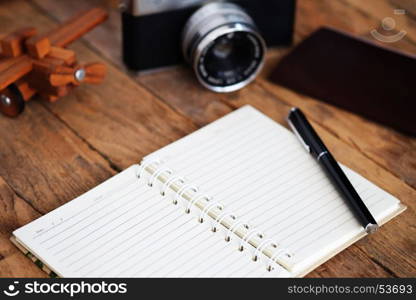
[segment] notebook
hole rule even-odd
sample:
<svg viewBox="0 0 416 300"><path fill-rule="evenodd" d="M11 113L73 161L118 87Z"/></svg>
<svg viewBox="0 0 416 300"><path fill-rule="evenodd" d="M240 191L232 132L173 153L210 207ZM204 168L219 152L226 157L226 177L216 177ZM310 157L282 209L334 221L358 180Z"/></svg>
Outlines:
<svg viewBox="0 0 416 300"><path fill-rule="evenodd" d="M367 234L318 165L303 148L291 132L250 106L245 106L201 129L145 157L140 164L134 165L81 196L13 232L12 239L20 249L51 274L61 277L301 277ZM346 173L379 224L383 224L406 209L398 200L358 174L343 166Z"/></svg>

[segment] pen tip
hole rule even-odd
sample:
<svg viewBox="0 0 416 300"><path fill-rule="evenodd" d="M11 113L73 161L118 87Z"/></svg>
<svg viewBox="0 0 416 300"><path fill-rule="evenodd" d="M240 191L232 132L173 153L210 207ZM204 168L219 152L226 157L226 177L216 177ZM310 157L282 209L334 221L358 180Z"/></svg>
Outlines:
<svg viewBox="0 0 416 300"><path fill-rule="evenodd" d="M378 229L380 227L376 224L369 223L365 228L365 231L369 234L375 233Z"/></svg>

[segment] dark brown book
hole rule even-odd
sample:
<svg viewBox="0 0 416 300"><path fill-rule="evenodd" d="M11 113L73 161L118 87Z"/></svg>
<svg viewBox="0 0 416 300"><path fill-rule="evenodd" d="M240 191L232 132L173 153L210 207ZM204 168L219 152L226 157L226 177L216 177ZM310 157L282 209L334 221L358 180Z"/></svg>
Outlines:
<svg viewBox="0 0 416 300"><path fill-rule="evenodd" d="M282 59L272 74L270 79L274 82L307 95L348 110L407 134L416 136L416 56L399 52L330 28L322 28L315 32L296 47L292 52Z"/></svg>

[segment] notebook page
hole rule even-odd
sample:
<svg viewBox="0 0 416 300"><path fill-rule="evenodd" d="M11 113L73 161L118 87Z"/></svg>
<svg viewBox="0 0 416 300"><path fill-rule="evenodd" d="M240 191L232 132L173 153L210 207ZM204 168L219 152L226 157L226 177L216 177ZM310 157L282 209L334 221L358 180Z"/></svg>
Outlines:
<svg viewBox="0 0 416 300"><path fill-rule="evenodd" d="M15 231L14 235L18 241L61 277L209 277L213 276L220 277L235 276L239 277L288 276L285 271L267 272L264 266L254 263L247 254L236 251L237 246L224 241L223 237L211 232L207 225L198 223L195 216L185 214L183 210L173 204L170 200L162 198L157 188L149 188L144 179L138 181L137 175L139 166L135 165L74 200L27 225Z"/></svg>
<svg viewBox="0 0 416 300"><path fill-rule="evenodd" d="M246 220L255 227L263 231L267 237L271 237L295 254L295 269L298 274L318 261L323 259L349 241L363 234L364 230L318 165L304 149L294 135L288 130L265 116L250 106L245 106L198 131L152 154L147 158L160 158L170 167L193 183L202 188L221 202L238 216ZM376 219L379 222L399 209L399 201L364 178L343 166L347 175Z"/></svg>

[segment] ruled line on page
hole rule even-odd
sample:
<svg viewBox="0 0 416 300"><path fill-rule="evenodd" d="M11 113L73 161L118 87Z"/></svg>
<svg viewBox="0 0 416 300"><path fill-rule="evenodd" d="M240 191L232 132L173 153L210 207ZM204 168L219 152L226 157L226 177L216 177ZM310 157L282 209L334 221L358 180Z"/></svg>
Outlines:
<svg viewBox="0 0 416 300"><path fill-rule="evenodd" d="M290 132L254 110L246 107L234 113L194 134L153 153L151 157L162 157L164 165L174 170L176 174L185 176L190 183L197 183L204 192L214 197L240 218L244 219L294 253L298 262L308 258L313 251L321 255L328 243L327 237L336 232L340 237L347 236L355 228L354 218L318 165L304 150ZM117 175L112 183L101 187L95 192L88 194L88 199L75 200L79 207L62 207L50 215L64 215L61 222L36 234L37 224L48 224L47 215L43 220L27 225L25 230L18 232L19 237L28 245L41 253L46 263L50 259L59 265L59 273L89 277L170 276L223 276L228 277L243 276L266 277L289 273L277 265L275 272L266 272L267 257L263 257L260 263L252 263L250 258L255 248L247 246L243 253L237 251L238 240L234 235L231 243L225 243L225 230L212 234L209 223L200 225L195 214L185 215L184 207L160 196L157 183L153 188L148 187L145 180L137 181L137 171L134 167ZM367 204L379 211L385 210L393 205L393 201L380 197L384 192L360 177L353 175L353 183ZM95 197L102 197L96 202L92 201Z"/></svg>
<svg viewBox="0 0 416 300"><path fill-rule="evenodd" d="M339 217L352 216L352 212L347 207L317 163L305 153L293 135L284 129L279 129L277 124L261 122L264 117L251 116L249 122L258 123L255 136L247 135L243 144L231 143L223 144L219 141L215 148L219 150L215 156L204 156L204 153L193 153L181 159L171 158L170 163L187 172L187 177L205 187L228 206L232 206L236 214L253 220L255 226L264 230L266 234L271 233L276 236L275 232L284 232L288 236L295 234L314 224L318 227L325 227L328 233L333 228L339 225L340 220L335 219L325 224L328 215L322 215L324 220L316 218L312 223L305 223L301 217L307 214L314 215L330 204L340 203L336 209L342 209L342 213ZM372 190L379 188L369 184L366 180L360 179L354 184L358 190L361 185L367 186ZM291 157L292 153L298 153L302 165L296 165L296 160ZM364 190L359 193L368 201L370 196ZM285 193L289 194L293 194L292 199L285 198ZM283 186L284 190L279 193L273 192ZM305 178L301 174L308 174L310 178ZM299 177L303 178L302 182L295 180ZM289 246L296 248L296 243ZM386 202L385 206L392 205ZM184 149L192 146L186 145ZM279 235L278 239L285 236ZM318 239L315 244L320 244Z"/></svg>
<svg viewBox="0 0 416 300"><path fill-rule="evenodd" d="M62 235L64 232L71 231L72 230L85 221L90 222L89 224L83 226L85 228L89 227L90 224L95 222L91 222L91 217L96 215L103 210L108 208L108 206L102 206L100 207L99 207L94 211L90 214L75 222L69 225L62 230L43 240L39 242L42 245L52 240L57 237ZM111 211L113 212L118 211L119 208L125 207L125 203L120 201L122 200L124 196L128 195L138 190L138 186L136 188L129 191L114 200L114 204L115 204L119 205ZM82 214L82 212L80 213L76 213L78 214L72 216L71 219L74 219ZM76 232L69 232L69 236L76 234ZM50 249L54 247L54 245L50 246L49 244L48 249ZM58 244L64 240L59 240L61 241L56 242L56 244ZM110 197L107 199L111 199ZM84 212L87 211L86 209ZM83 228L79 229L82 230ZM102 202L101 205L103 204Z"/></svg>
<svg viewBox="0 0 416 300"><path fill-rule="evenodd" d="M67 218L62 222L54 226L42 231L34 236L33 239L36 239L49 232L54 230L63 225L67 222L80 215L84 213L95 206L95 205L102 204L102 199L106 200L110 198L104 197L106 198L102 197L99 201L93 201L89 206L78 211L77 213L73 214ZM127 186L134 183L133 179L131 182L122 183L124 188L125 184ZM113 193L121 188L120 187L116 187L112 192L108 192L111 194L115 194Z"/></svg>

